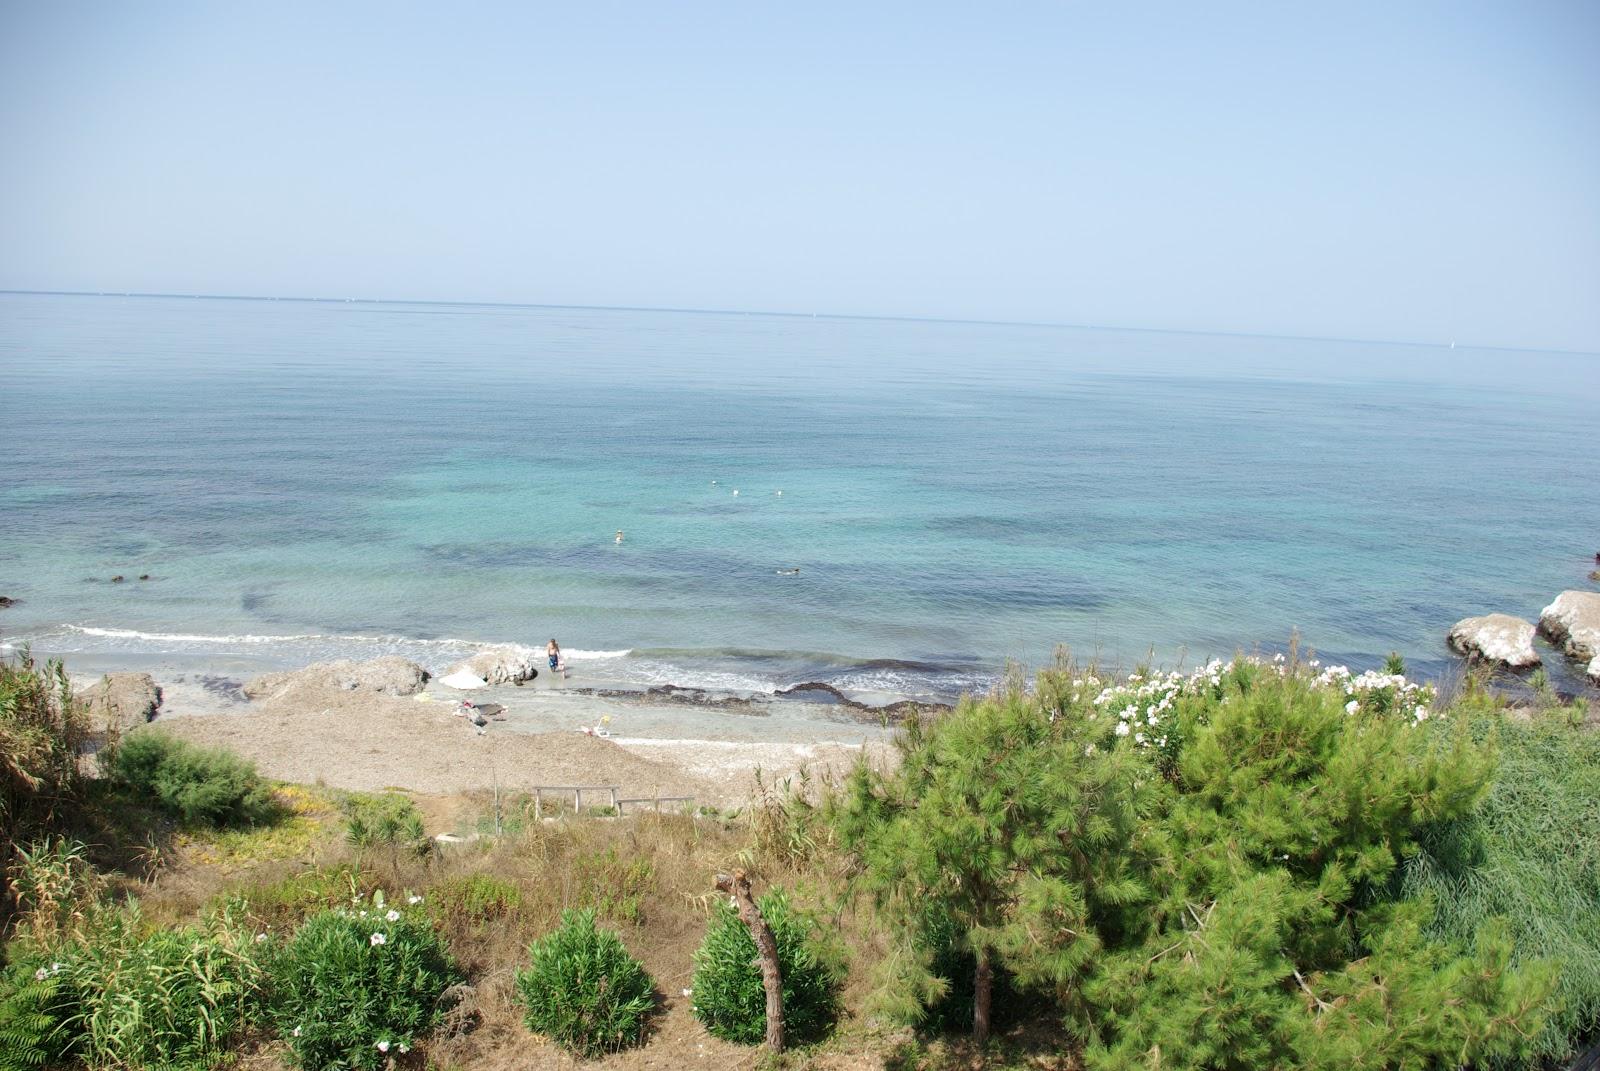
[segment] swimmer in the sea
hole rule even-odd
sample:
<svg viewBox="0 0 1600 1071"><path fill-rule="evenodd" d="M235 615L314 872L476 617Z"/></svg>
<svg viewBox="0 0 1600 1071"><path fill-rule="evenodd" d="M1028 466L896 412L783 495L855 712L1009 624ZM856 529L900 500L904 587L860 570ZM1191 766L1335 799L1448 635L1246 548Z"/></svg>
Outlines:
<svg viewBox="0 0 1600 1071"><path fill-rule="evenodd" d="M614 542L621 545L624 541L624 532L620 529L616 531Z"/></svg>

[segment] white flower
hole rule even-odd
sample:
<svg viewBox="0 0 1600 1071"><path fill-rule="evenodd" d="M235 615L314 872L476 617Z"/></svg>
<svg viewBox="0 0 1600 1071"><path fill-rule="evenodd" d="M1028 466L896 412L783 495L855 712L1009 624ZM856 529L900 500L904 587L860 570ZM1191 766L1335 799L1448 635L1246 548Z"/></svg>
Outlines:
<svg viewBox="0 0 1600 1071"><path fill-rule="evenodd" d="M359 917L365 918L367 915L367 911L363 909L359 913Z"/></svg>
<svg viewBox="0 0 1600 1071"><path fill-rule="evenodd" d="M385 934L379 932L375 932L371 935L370 944L374 946L385 945L387 940Z"/></svg>
<svg viewBox="0 0 1600 1071"><path fill-rule="evenodd" d="M1353 699L1345 705L1345 710L1347 714L1355 714L1359 708L1359 702Z"/></svg>
<svg viewBox="0 0 1600 1071"><path fill-rule="evenodd" d="M1084 753L1086 757L1094 755L1096 749L1094 744L1090 743L1086 748Z"/></svg>
<svg viewBox="0 0 1600 1071"><path fill-rule="evenodd" d="M257 934L254 939L257 944L264 943L268 940L268 934L264 932Z"/></svg>
<svg viewBox="0 0 1600 1071"><path fill-rule="evenodd" d="M64 964L57 962L53 962L50 969L52 974L58 972L64 968Z"/></svg>
<svg viewBox="0 0 1600 1071"><path fill-rule="evenodd" d="M403 1054L409 1053L409 1045L403 1042L398 1045L398 1051Z"/></svg>
<svg viewBox="0 0 1600 1071"><path fill-rule="evenodd" d="M400 919L400 913L396 910L391 909L387 913L385 917L387 921L394 922Z"/></svg>
<svg viewBox="0 0 1600 1071"><path fill-rule="evenodd" d="M1416 708L1414 716L1416 721L1420 722L1427 719L1430 713L1427 707L1419 704Z"/></svg>
<svg viewBox="0 0 1600 1071"><path fill-rule="evenodd" d="M692 993L692 988L684 988L680 991L683 997L689 997Z"/></svg>
<svg viewBox="0 0 1600 1071"><path fill-rule="evenodd" d="M1130 730L1128 723L1124 722L1119 722L1116 728L1116 735L1121 736L1126 736L1129 734Z"/></svg>
<svg viewBox="0 0 1600 1071"><path fill-rule="evenodd" d="M1146 739L1145 735L1142 732L1135 734L1135 739L1136 743L1143 745Z"/></svg>
<svg viewBox="0 0 1600 1071"><path fill-rule="evenodd" d="M390 1042L383 1040L375 1043L375 1046L381 1053L388 1053L390 1046Z"/></svg>
<svg viewBox="0 0 1600 1071"><path fill-rule="evenodd" d="M35 975L36 980L43 981L50 975L50 971L42 967L36 970Z"/></svg>
<svg viewBox="0 0 1600 1071"><path fill-rule="evenodd" d="M408 904L414 906L422 903L423 898L418 895L412 895L408 897Z"/></svg>

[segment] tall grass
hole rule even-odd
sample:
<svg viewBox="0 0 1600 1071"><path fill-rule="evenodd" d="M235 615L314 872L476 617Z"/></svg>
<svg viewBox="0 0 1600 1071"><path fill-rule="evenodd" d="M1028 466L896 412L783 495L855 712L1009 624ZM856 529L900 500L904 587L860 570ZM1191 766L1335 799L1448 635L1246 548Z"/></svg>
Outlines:
<svg viewBox="0 0 1600 1071"><path fill-rule="evenodd" d="M1481 805L1469 818L1433 829L1403 873L1406 895L1430 894L1438 906L1434 929L1439 935L1470 944L1482 923L1497 916L1506 920L1516 949L1514 963L1553 958L1561 963L1557 992L1558 1004L1536 1046L1536 1054L1549 1062L1567 1059L1580 1041L1600 1033L1600 733L1572 727L1557 712L1529 726L1479 714L1476 733L1498 738L1500 759L1497 776Z"/></svg>

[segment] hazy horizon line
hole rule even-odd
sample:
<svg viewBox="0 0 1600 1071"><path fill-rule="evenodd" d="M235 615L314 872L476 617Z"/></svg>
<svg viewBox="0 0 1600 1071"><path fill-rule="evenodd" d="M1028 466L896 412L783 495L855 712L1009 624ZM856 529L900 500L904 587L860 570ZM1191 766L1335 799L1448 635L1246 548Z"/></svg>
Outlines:
<svg viewBox="0 0 1600 1071"><path fill-rule="evenodd" d="M1364 344L1444 349L1459 348L1500 352L1522 352L1585 357L1600 357L1600 350L1462 343L1458 340L1435 342L1227 330L1143 327L1067 322L823 312L788 312L784 311L653 306L399 298L345 297L129 291L0 288L0 294L122 298L390 305L427 305L460 307L639 312L892 322L1023 327L1074 330L1092 330Z"/></svg>

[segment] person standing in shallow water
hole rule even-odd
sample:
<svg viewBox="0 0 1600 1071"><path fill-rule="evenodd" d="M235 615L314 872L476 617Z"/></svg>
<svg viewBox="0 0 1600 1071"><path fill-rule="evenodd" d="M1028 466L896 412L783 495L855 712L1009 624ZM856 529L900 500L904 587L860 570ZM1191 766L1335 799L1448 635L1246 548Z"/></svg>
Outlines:
<svg viewBox="0 0 1600 1071"><path fill-rule="evenodd" d="M549 668L553 674L559 672L562 677L566 677L566 669L560 647L556 640L552 637L546 647Z"/></svg>

